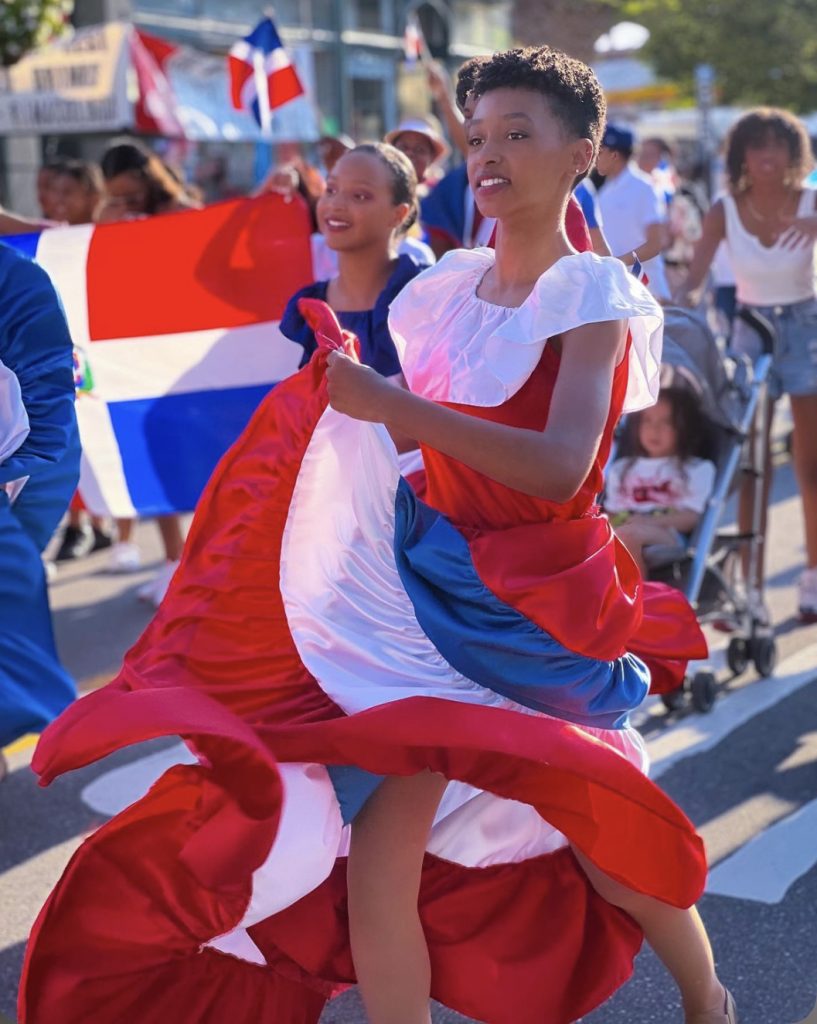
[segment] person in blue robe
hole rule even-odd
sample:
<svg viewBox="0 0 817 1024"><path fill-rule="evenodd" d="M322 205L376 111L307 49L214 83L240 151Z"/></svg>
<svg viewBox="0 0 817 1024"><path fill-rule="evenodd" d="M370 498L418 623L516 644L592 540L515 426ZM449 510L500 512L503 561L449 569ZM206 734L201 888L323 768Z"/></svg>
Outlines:
<svg viewBox="0 0 817 1024"><path fill-rule="evenodd" d="M80 443L74 406L75 393L71 337L60 302L47 274L37 265L0 244L0 750L28 732L39 732L77 696L74 683L59 661L54 640L45 574L41 554L69 503L79 476Z"/></svg>

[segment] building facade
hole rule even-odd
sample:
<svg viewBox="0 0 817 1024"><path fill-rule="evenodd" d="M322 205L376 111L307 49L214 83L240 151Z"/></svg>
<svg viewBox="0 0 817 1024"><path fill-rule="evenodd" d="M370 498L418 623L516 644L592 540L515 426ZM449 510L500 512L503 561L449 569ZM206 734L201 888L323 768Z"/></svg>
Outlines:
<svg viewBox="0 0 817 1024"><path fill-rule="evenodd" d="M431 54L454 71L467 57L507 47L511 41L511 0L276 0L275 19L285 45L298 54L299 68L306 67L319 132L330 134L344 132L359 140L383 137L405 111L415 114L431 109L423 69L408 67L404 52L404 35L407 18L412 11L421 23ZM132 0L75 0L74 23L78 28L115 20L130 21L147 33L215 54L226 54L232 44L250 30L265 11L260 0ZM268 147L249 143L183 143L159 139L152 142L160 152L200 186L207 200L248 190L279 155ZM0 146L0 202L23 213L37 215L34 182L37 170L43 162L62 154L97 159L110 140L107 136L16 136Z"/></svg>
<svg viewBox="0 0 817 1024"><path fill-rule="evenodd" d="M275 6L276 21L285 44L310 50L315 102L325 131L344 131L357 138L379 137L395 123L401 111L401 82L404 72L403 36L409 9L416 10L432 52L453 69L469 56L507 47L510 41L510 0L357 0L278 0ZM146 31L215 52L225 51L257 21L263 9L257 0L233 0L228 6L221 0L131 0L131 18Z"/></svg>

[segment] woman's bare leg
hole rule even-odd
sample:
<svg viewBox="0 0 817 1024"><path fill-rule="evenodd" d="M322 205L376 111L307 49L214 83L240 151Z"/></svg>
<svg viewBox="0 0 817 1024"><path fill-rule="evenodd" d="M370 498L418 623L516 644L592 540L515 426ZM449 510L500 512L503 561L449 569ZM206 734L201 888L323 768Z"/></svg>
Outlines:
<svg viewBox="0 0 817 1024"><path fill-rule="evenodd" d="M181 518L177 515L168 515L164 516L156 516L165 551L165 556L168 561L175 562L181 558L184 542L181 525Z"/></svg>
<svg viewBox="0 0 817 1024"><path fill-rule="evenodd" d="M606 901L628 913L641 927L647 941L673 977L679 988L687 1020L700 1024L725 1024L724 1007L724 989L717 977L711 947L704 927L696 908L682 910L633 891L609 878L574 847L573 852L594 888Z"/></svg>
<svg viewBox="0 0 817 1024"><path fill-rule="evenodd" d="M646 546L655 545L672 545L676 543L676 535L671 529L660 524L660 516L654 520L634 518L615 528L616 534L628 550L637 565L642 576L646 578L647 568L644 561L643 550Z"/></svg>
<svg viewBox="0 0 817 1024"><path fill-rule="evenodd" d="M131 542L136 519L117 519L116 522L118 539L120 543L127 543Z"/></svg>
<svg viewBox="0 0 817 1024"><path fill-rule="evenodd" d="M445 778L427 771L411 777L388 777L370 798L353 823L347 873L348 884L350 943L358 982L370 1024L430 1024L430 967L428 950L417 907L422 865L429 832L446 784Z"/></svg>

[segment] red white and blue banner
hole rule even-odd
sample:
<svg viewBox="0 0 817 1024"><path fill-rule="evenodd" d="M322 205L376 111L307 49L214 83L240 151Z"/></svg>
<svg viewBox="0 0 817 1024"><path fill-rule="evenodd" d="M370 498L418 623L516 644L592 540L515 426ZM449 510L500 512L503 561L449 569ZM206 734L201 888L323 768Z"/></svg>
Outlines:
<svg viewBox="0 0 817 1024"><path fill-rule="evenodd" d="M249 111L263 131L271 128L271 112L304 95L305 91L297 71L284 47L277 29L271 18L265 16L249 35L236 42L231 49L228 60L232 106L236 109Z"/></svg>
<svg viewBox="0 0 817 1024"><path fill-rule="evenodd" d="M124 223L56 229L5 240L45 267L61 296L75 345L78 393L77 410L84 455L79 489L91 512L123 517L156 515L192 509L217 462L243 430L265 393L297 368L303 350L283 337L277 327L289 296L312 279L309 220L304 207L273 195L254 200L230 201L201 210Z"/></svg>

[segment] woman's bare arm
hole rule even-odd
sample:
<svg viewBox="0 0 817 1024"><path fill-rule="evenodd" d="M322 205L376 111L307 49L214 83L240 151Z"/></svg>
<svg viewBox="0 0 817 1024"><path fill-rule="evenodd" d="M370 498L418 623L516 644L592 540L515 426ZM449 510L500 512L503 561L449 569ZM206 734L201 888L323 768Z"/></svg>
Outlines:
<svg viewBox="0 0 817 1024"><path fill-rule="evenodd" d="M502 484L531 495L557 502L570 501L587 477L597 452L609 411L613 373L623 351L627 321L612 321L575 328L561 336L561 363L546 428L543 432L488 422L393 387L368 368L361 366L339 353L330 355L327 373L330 401L334 409L358 419L385 423L390 430L411 437L462 462Z"/></svg>

